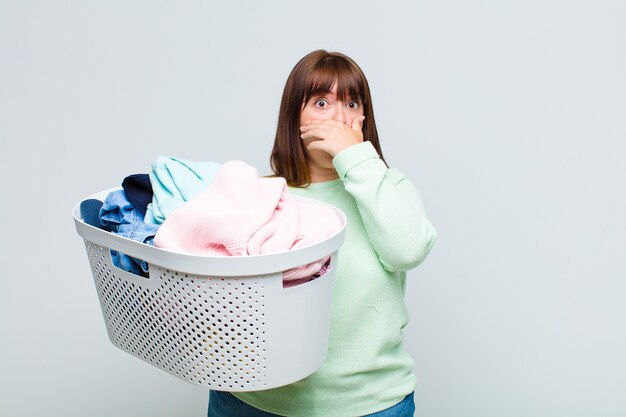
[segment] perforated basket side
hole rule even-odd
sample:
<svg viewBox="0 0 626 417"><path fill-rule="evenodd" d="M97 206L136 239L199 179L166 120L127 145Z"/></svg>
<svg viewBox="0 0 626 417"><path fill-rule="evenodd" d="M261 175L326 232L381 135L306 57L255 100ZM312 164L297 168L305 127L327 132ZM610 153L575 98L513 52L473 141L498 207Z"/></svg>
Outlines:
<svg viewBox="0 0 626 417"><path fill-rule="evenodd" d="M240 257L207 257L175 253L144 244L86 224L80 217L80 201L72 209L76 231L84 240L108 335L114 345L142 360L195 385L229 391L248 391L266 389L292 383L309 375L319 368L326 356L337 253L344 239L347 220L344 213L329 204L341 220L343 227L336 235L308 247L278 253ZM327 271L320 277L290 286L283 286L282 271L322 259L329 255L331 259ZM110 255L111 249L148 262L150 271L148 279L113 267ZM118 187L93 194L89 197L101 200Z"/></svg>
<svg viewBox="0 0 626 417"><path fill-rule="evenodd" d="M226 278L191 275L151 265L149 279L130 274L112 265L108 249L85 240L86 248L109 337L112 343L121 349L186 381L213 389L234 390L247 390L258 389L267 386L265 313L266 289L261 276Z"/></svg>

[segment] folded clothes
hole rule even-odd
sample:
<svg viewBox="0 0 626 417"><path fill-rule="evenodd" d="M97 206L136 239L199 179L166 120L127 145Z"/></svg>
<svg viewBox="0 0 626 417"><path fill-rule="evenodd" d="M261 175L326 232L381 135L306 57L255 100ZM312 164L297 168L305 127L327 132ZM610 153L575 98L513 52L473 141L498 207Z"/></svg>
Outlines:
<svg viewBox="0 0 626 417"><path fill-rule="evenodd" d="M309 246L336 234L342 227L340 220L331 208L324 204L314 201L296 199L289 194L285 179L281 177L269 178L259 178L257 169L241 161L230 161L221 166L206 189L170 213L159 229L154 240L154 246L176 252L210 256L240 256L275 253ZM282 276L287 280L309 277L319 271L330 257L326 257L312 263L285 271Z"/></svg>
<svg viewBox="0 0 626 417"><path fill-rule="evenodd" d="M162 224L171 212L192 198L207 187L220 167L219 163L210 161L202 162L196 162L174 157L159 156L152 163L152 169L149 176L153 194L152 201L146 208L144 222L152 224Z"/></svg>

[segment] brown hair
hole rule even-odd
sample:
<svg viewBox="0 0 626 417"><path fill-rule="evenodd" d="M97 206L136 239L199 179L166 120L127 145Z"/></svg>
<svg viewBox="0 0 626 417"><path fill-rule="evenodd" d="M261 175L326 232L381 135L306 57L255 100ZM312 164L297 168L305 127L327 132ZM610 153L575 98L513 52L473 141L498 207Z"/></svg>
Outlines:
<svg viewBox="0 0 626 417"><path fill-rule="evenodd" d="M370 141L386 165L380 146L374 117L370 91L366 78L359 66L350 58L340 52L329 52L320 48L306 55L293 68L287 80L282 94L275 140L270 159L270 165L274 174L267 177L284 177L288 185L294 187L307 187L311 180L309 169L306 159L306 150L303 142L300 138L300 114L303 106L313 96L330 92L335 80L337 80L337 98L343 101L346 95L354 99L358 98L363 108L365 118L362 129L364 141Z"/></svg>

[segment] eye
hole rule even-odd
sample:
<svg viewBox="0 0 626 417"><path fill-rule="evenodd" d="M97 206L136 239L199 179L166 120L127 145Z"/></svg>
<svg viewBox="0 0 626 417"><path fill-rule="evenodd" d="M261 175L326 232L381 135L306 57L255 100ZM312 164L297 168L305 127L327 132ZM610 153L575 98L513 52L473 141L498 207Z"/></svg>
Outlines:
<svg viewBox="0 0 626 417"><path fill-rule="evenodd" d="M359 103L357 101L353 100L348 103L348 107L352 110L357 110L359 107Z"/></svg>
<svg viewBox="0 0 626 417"><path fill-rule="evenodd" d="M328 104L329 103L325 100L327 99L319 99L315 101L315 106L321 108L326 108ZM318 103L326 103L326 105L322 106L317 106Z"/></svg>

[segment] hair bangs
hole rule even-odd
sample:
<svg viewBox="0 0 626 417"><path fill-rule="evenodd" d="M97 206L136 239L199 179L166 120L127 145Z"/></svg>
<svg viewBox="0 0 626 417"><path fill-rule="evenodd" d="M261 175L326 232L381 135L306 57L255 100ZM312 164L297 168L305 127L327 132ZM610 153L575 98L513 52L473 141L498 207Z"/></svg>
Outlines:
<svg viewBox="0 0 626 417"><path fill-rule="evenodd" d="M365 102L365 96L361 78L358 73L351 68L347 63L340 59L330 57L321 61L313 70L310 75L306 80L304 101L302 102L307 103L311 97L325 94L331 91L336 80L337 82L337 99L344 101L348 98L361 102Z"/></svg>

